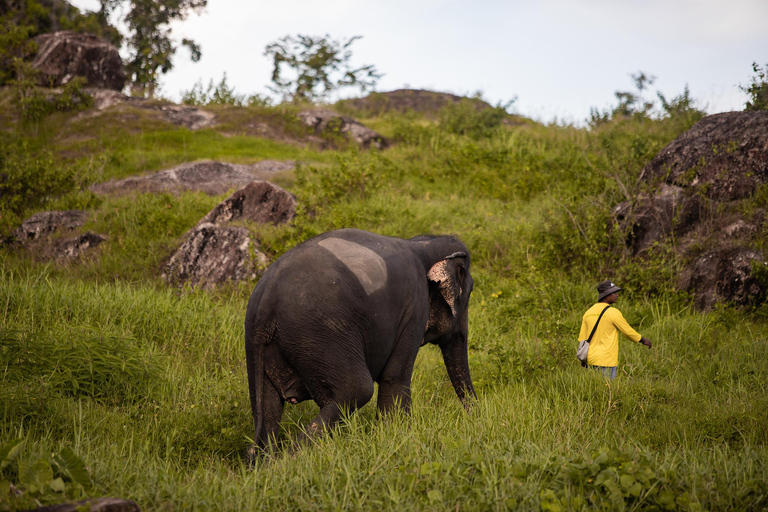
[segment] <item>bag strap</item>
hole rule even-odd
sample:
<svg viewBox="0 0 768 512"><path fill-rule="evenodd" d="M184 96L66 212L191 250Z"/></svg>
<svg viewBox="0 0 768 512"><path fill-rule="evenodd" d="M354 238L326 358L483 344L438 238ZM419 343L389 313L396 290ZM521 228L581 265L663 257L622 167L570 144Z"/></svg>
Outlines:
<svg viewBox="0 0 768 512"><path fill-rule="evenodd" d="M587 338L587 343L590 343L592 338L596 331L598 325L603 315L603 314L612 306L608 305L603 310L599 316L588 339Z"/></svg>

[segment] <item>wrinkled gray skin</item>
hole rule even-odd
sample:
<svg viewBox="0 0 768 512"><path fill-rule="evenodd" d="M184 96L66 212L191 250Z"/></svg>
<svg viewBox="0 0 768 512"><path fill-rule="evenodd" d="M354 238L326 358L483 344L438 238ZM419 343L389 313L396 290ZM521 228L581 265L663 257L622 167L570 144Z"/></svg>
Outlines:
<svg viewBox="0 0 768 512"><path fill-rule="evenodd" d="M470 259L466 246L453 237L420 236L407 240L382 236L358 230L347 229L323 234L307 241L287 252L272 264L258 283L249 300L245 322L245 344L250 396L257 446L264 449L277 436L284 403L313 399L321 409L304 433L310 436L336 424L343 410L354 411L372 399L375 381L379 384L377 405L381 413L391 412L398 405L408 413L411 404L410 385L414 362L421 344L432 343L440 347L450 379L459 398L467 408L470 397L476 397L469 371L467 354L468 306L473 281L469 271Z"/></svg>

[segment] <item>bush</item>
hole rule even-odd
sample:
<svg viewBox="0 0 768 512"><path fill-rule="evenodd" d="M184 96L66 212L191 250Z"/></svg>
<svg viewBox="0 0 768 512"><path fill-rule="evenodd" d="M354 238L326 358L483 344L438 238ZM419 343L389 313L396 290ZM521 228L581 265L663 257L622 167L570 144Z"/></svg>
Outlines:
<svg viewBox="0 0 768 512"><path fill-rule="evenodd" d="M448 105L441 110L440 125L445 131L460 135L466 135L476 139L487 137L498 131L507 115L506 109L510 105L485 108L475 100L463 99L458 103Z"/></svg>
<svg viewBox="0 0 768 512"><path fill-rule="evenodd" d="M33 151L21 140L7 133L0 132L0 195L3 199L0 205L0 233L6 232L24 212L42 207L57 197L76 190L85 184L88 173L83 169L75 166L62 164L48 151Z"/></svg>
<svg viewBox="0 0 768 512"><path fill-rule="evenodd" d="M768 110L768 63L763 70L756 62L753 62L752 67L755 74L752 78L750 86L740 86L740 89L749 95L750 101L746 101L745 111L751 111Z"/></svg>

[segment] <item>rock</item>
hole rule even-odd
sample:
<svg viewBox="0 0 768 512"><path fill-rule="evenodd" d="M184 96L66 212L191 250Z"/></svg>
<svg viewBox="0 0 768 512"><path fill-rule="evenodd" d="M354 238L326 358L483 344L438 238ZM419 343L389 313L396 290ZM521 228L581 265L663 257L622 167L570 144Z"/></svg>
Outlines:
<svg viewBox="0 0 768 512"><path fill-rule="evenodd" d="M766 230L766 211L750 200L756 191L768 183L768 111L754 112L732 112L707 116L663 149L642 171L640 181L650 191L639 195L634 201L620 204L612 212L628 235L627 245L632 254L642 256L655 244L673 240L666 247L672 250L684 265L678 280L678 288L694 294L696 308L708 309L721 300L743 305L765 295L760 283L751 275L752 261L766 262L758 248Z"/></svg>
<svg viewBox="0 0 768 512"><path fill-rule="evenodd" d="M107 240L106 236L95 233L89 231L77 237L57 240L54 249L55 258L61 260L74 259L82 255L85 251L98 245Z"/></svg>
<svg viewBox="0 0 768 512"><path fill-rule="evenodd" d="M352 118L341 115L329 110L309 110L300 112L298 116L303 123L313 128L317 134L324 134L335 131L346 136L351 139L363 148L368 148L373 147L379 149L383 149L389 146L387 142L380 134L364 126Z"/></svg>
<svg viewBox="0 0 768 512"><path fill-rule="evenodd" d="M678 285L680 289L691 291L694 295L694 303L698 309L706 310L712 308L717 302L728 301L740 305L749 305L754 303L766 293L752 274L752 261L762 265L768 265L762 255L757 251L747 248L734 248L703 253L684 269L680 276Z"/></svg>
<svg viewBox="0 0 768 512"><path fill-rule="evenodd" d="M211 195L221 194L234 187L242 187L256 179L266 178L275 173L292 169L295 165L293 161L280 162L272 160L265 160L252 165L241 165L212 161L204 161L184 164L178 167L143 176L134 177L93 185L90 190L98 194L111 194L135 191L146 192L157 192L191 190L201 191Z"/></svg>
<svg viewBox="0 0 768 512"><path fill-rule="evenodd" d="M187 239L169 261L162 276L166 280L176 285L189 284L207 289L228 281L236 282L256 278L257 268L266 264L267 258L258 250L252 255L251 248L253 244L248 229L240 227L221 227L211 223L202 223L190 231Z"/></svg>
<svg viewBox="0 0 768 512"><path fill-rule="evenodd" d="M140 512L140 508L134 501L115 498L98 498L79 501L75 503L51 505L34 509L28 512L76 512L84 510L91 512Z"/></svg>
<svg viewBox="0 0 768 512"><path fill-rule="evenodd" d="M192 130L196 130L214 125L216 116L214 113L197 107L186 105L177 105L163 101L152 100L144 98L127 96L117 91L88 87L84 91L93 98L95 110L83 114L88 117L98 115L110 107L124 105L157 112L162 119L178 126L182 126Z"/></svg>
<svg viewBox="0 0 768 512"><path fill-rule="evenodd" d="M643 170L640 179L650 184L664 182L686 188L695 187L712 200L727 201L749 198L759 185L768 182L768 111L751 112L729 112L707 116L663 149Z"/></svg>
<svg viewBox="0 0 768 512"><path fill-rule="evenodd" d="M621 203L613 210L614 216L623 224L630 218L634 220L627 242L635 256L651 247L654 242L661 240L672 234L679 236L695 228L698 221L701 217L701 204L698 196L694 194L687 194L684 188L663 183L653 195L641 195L635 204L628 202Z"/></svg>
<svg viewBox="0 0 768 512"><path fill-rule="evenodd" d="M402 113L413 112L436 115L445 107L452 104L457 104L464 100L472 101L478 110L483 110L487 108L492 108L490 104L480 99L474 98L468 98L448 93L425 90L411 89L400 89L393 91L380 93L376 92L370 94L364 98L358 98L339 101L345 108L373 113L379 115L391 111Z"/></svg>
<svg viewBox="0 0 768 512"><path fill-rule="evenodd" d="M81 34L69 31L42 34L33 39L39 46L31 66L39 71L39 84L43 86L57 87L68 84L75 77L84 77L90 87L106 88L119 91L123 89L126 79L123 63L117 48L96 36L89 34Z"/></svg>
<svg viewBox="0 0 768 512"><path fill-rule="evenodd" d="M237 191L218 205L201 220L199 224L208 223L219 224L236 220L248 220L256 223L277 225L289 222L295 217L297 200L293 195L279 187L265 181L253 181L246 187Z"/></svg>
<svg viewBox="0 0 768 512"><path fill-rule="evenodd" d="M199 108L187 105L161 104L156 105L142 107L162 111L163 117L175 125L187 127L191 130L197 130L212 125L216 114Z"/></svg>
<svg viewBox="0 0 768 512"><path fill-rule="evenodd" d="M88 215L85 211L77 210L70 210L68 211L56 211L42 212L34 215L23 221L20 227L15 230L12 234L12 239L23 244L32 241L46 237L59 230L73 230L81 226L86 222Z"/></svg>

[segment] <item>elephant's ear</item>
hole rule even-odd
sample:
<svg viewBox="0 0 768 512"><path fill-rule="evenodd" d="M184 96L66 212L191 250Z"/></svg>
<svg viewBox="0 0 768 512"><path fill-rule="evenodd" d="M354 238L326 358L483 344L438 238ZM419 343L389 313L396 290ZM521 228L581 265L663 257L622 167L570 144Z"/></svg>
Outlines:
<svg viewBox="0 0 768 512"><path fill-rule="evenodd" d="M458 311L458 306L461 299L467 274L467 261L468 257L467 253L461 252L457 252L434 264L429 270L427 274L427 278L438 285L441 295L450 308L453 316L455 317Z"/></svg>

